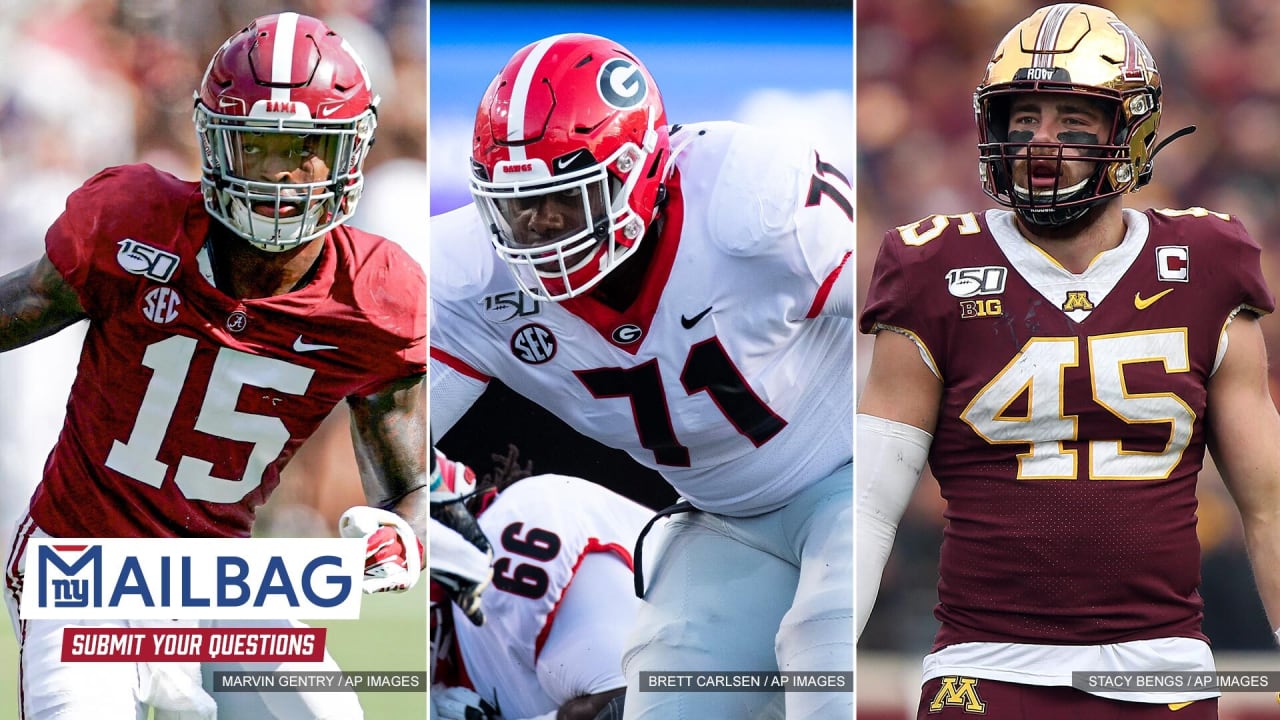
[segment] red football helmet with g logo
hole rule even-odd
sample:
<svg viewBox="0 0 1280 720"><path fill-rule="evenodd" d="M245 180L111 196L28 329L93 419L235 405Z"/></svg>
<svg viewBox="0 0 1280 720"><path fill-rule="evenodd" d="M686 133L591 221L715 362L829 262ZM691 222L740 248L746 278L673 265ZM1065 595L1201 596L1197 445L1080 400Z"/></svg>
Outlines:
<svg viewBox="0 0 1280 720"><path fill-rule="evenodd" d="M585 293L635 251L656 214L669 152L667 121L658 88L644 66L625 47L605 38L581 33L549 37L519 50L491 83L479 107L474 133L471 189L481 213L491 228L493 244L524 291L541 300L558 301Z"/></svg>
<svg viewBox="0 0 1280 720"><path fill-rule="evenodd" d="M351 217L363 189L363 163L374 137L377 99L362 61L348 43L316 18L288 12L260 17L225 42L211 60L195 97L195 124L202 151L202 184L207 211L261 250L279 252L319 237ZM284 171L301 167L305 170L287 178Z"/></svg>

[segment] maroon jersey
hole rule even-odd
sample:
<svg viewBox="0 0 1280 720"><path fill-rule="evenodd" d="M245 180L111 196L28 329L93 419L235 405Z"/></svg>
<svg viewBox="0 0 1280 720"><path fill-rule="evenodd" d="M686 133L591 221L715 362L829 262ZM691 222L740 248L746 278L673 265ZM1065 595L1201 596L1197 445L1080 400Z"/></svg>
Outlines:
<svg viewBox="0 0 1280 720"><path fill-rule="evenodd" d="M910 333L924 349L945 388L929 462L947 504L936 615L942 623L934 649L961 642L1100 644L1176 636L1202 638L1195 485L1205 450L1206 385L1214 369L1224 327L1238 310L1267 313L1275 306L1261 273L1258 247L1237 220L1195 208L1190 211L1124 211L1128 230L1123 244L1099 256L1083 274L1071 274L1018 234L1007 211L935 217L888 232L883 243L860 322L864 333L887 327Z"/></svg>
<svg viewBox="0 0 1280 720"><path fill-rule="evenodd" d="M313 277L302 289L270 298L239 300L223 295L201 272L209 263L202 249L212 218L204 211L198 183L181 181L143 164L105 170L73 193L46 237L46 254L74 290L90 321L63 428L30 506L36 524L54 537L154 537L249 536L255 512L279 482L280 470L341 399L378 392L390 382L425 372L425 280L422 270L394 242L343 226L317 241L326 244Z"/></svg>

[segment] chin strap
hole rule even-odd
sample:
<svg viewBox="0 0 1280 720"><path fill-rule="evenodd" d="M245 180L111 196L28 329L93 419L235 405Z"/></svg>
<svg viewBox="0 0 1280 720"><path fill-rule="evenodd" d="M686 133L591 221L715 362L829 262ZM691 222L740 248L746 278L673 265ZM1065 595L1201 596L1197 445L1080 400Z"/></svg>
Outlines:
<svg viewBox="0 0 1280 720"><path fill-rule="evenodd" d="M1193 133L1198 129L1193 125L1189 125L1178 130L1159 142L1152 151L1145 169L1139 173L1139 181L1136 187L1141 187L1147 184L1151 179L1155 157L1160 151L1175 140Z"/></svg>

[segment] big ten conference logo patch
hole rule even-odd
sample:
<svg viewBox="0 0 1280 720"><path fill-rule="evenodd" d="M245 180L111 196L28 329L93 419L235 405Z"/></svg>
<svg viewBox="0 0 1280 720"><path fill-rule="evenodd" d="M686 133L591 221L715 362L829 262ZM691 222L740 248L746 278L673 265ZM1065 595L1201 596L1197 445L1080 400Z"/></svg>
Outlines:
<svg viewBox="0 0 1280 720"><path fill-rule="evenodd" d="M25 574L20 603L21 619L112 619L125 617L140 620L200 619L358 619L366 542L359 538L286 539L150 538L48 539L31 539L25 551Z"/></svg>

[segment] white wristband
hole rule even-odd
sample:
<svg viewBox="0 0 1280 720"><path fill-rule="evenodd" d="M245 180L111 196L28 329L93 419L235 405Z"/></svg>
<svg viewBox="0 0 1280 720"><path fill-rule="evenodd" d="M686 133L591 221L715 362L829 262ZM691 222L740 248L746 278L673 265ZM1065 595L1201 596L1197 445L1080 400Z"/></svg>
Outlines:
<svg viewBox="0 0 1280 720"><path fill-rule="evenodd" d="M1280 628L1277 628L1274 632L1277 642L1277 644L1280 644Z"/></svg>

